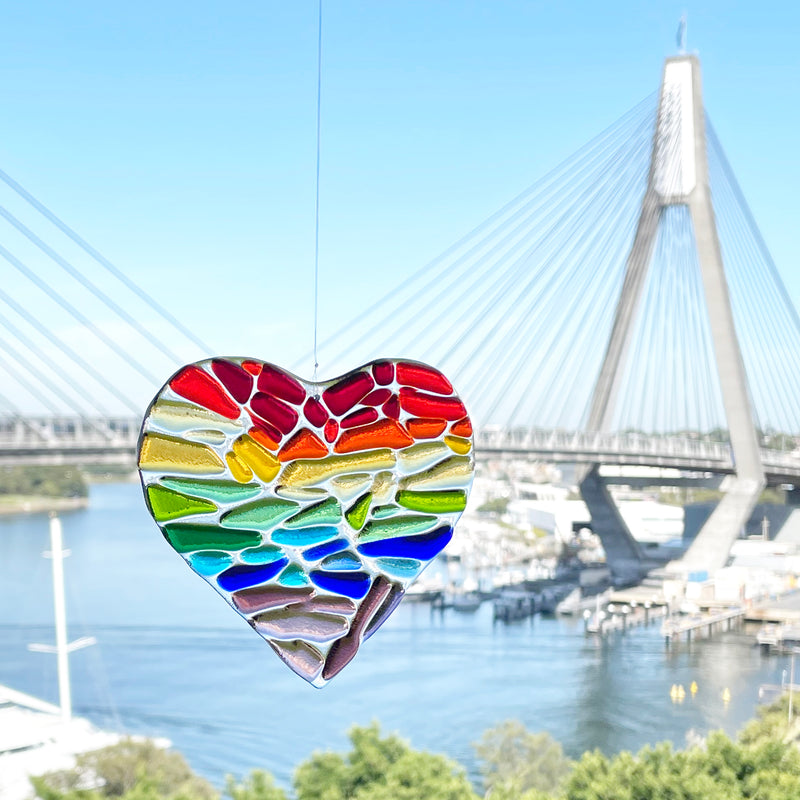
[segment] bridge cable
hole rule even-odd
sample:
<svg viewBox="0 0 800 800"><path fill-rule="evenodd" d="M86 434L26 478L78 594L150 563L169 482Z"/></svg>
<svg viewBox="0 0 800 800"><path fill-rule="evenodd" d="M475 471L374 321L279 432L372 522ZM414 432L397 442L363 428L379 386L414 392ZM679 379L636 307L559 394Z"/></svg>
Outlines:
<svg viewBox="0 0 800 800"><path fill-rule="evenodd" d="M37 247L105 305L120 317L164 355L175 363L180 363L182 359L170 349L157 337L104 292L86 277L77 269L5 208L0 205L0 215Z"/></svg>
<svg viewBox="0 0 800 800"><path fill-rule="evenodd" d="M77 233L5 172L0 169L0 179L21 197L25 200L98 263L142 300L160 316L204 352L209 354L214 351L146 292L130 279Z"/></svg>
<svg viewBox="0 0 800 800"><path fill-rule="evenodd" d="M89 330L102 342L125 362L130 364L139 374L156 386L160 385L160 380L154 376L151 372L104 333L90 320L31 270L21 261L0 244L0 255L43 292Z"/></svg>
<svg viewBox="0 0 800 800"><path fill-rule="evenodd" d="M0 299L10 307L23 318L43 336L60 350L92 377L101 386L120 401L136 415L140 416L142 410L134 404L109 381L105 378L90 364L71 348L53 334L33 316L4 291L0 288Z"/></svg>

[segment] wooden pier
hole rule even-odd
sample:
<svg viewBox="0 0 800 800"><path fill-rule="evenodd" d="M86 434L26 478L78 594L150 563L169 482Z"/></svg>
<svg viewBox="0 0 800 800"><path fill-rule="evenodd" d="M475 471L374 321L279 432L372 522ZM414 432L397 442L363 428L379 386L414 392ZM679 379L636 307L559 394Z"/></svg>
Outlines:
<svg viewBox="0 0 800 800"><path fill-rule="evenodd" d="M662 626L662 633L667 644L678 641L684 636L688 642L705 630L709 638L715 631L728 630L742 623L746 615L746 609L738 607L711 613L693 615L688 617L666 619Z"/></svg>

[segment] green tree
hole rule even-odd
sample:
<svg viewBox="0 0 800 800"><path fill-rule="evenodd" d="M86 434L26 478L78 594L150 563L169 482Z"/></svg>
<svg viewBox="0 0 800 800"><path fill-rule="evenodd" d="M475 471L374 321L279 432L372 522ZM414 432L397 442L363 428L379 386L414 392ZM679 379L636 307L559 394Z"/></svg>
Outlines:
<svg viewBox="0 0 800 800"><path fill-rule="evenodd" d="M522 723L516 720L508 720L484 733L480 741L474 745L479 760L485 788L493 798L515 798L533 789L541 793L554 793L561 787L573 764L564 754L561 746L546 732L534 733L527 730Z"/></svg>
<svg viewBox="0 0 800 800"><path fill-rule="evenodd" d="M128 738L112 746L77 756L75 768L50 774L31 780L41 800L93 800L101 798L122 798L129 800L215 800L219 795L208 782L193 773L181 754L160 747L150 740L136 740Z"/></svg>
<svg viewBox="0 0 800 800"><path fill-rule="evenodd" d="M225 794L233 800L287 800L285 792L281 789L275 786L273 777L269 773L259 770L254 770L249 777L237 784L232 776L228 776L226 784L226 790Z"/></svg>
<svg viewBox="0 0 800 800"><path fill-rule="evenodd" d="M396 735L381 737L377 722L367 727L354 727L350 732L351 751L344 756L329 752L315 753L295 771L294 784L297 800L477 800L462 767L443 756L414 750Z"/></svg>

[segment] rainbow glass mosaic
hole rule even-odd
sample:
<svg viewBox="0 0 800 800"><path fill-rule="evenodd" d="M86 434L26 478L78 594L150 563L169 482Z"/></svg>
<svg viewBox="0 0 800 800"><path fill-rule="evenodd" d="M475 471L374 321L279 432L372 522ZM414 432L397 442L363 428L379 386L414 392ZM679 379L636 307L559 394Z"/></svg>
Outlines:
<svg viewBox="0 0 800 800"><path fill-rule="evenodd" d="M465 408L449 381L438 370L418 362L390 360L372 362L332 381L310 383L276 366L255 359L215 358L185 366L168 381L147 410L140 439L139 467L147 505L170 545L257 631L292 670L315 686L322 686L352 661L362 641L372 635L395 609L409 586L452 538L454 526L466 504L474 471L472 427Z"/></svg>

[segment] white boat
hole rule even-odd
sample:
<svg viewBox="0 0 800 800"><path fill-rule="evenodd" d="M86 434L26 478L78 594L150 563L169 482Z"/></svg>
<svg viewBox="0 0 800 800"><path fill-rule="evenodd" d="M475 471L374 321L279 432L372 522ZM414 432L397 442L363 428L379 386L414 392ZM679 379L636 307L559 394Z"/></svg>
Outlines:
<svg viewBox="0 0 800 800"><path fill-rule="evenodd" d="M0 799L5 800L25 800L34 794L29 778L52 771L73 768L77 755L118 743L122 738L119 734L98 730L87 720L72 715L68 659L68 653L94 643L94 638L84 637L71 643L67 641L64 595L62 534L60 520L51 516L50 525L51 552L47 554L52 558L55 614L56 645L29 645L30 650L56 653L58 661L59 705L52 704L0 684Z"/></svg>

